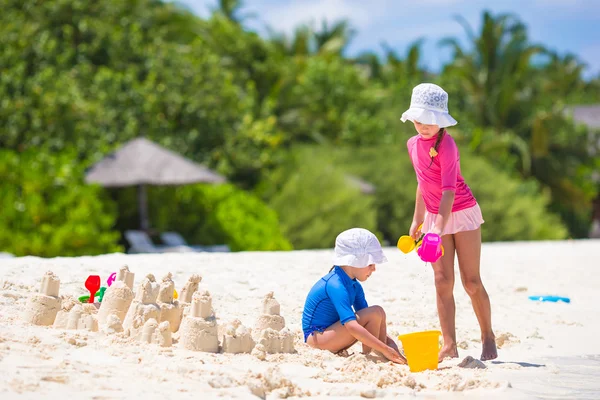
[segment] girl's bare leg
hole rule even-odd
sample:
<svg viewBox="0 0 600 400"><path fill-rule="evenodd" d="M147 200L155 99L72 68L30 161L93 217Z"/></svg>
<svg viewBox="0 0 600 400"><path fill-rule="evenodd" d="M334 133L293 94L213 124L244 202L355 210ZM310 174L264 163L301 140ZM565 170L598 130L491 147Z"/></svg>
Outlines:
<svg viewBox="0 0 600 400"><path fill-rule="evenodd" d="M437 261L433 264L436 292L437 307L443 339L443 346L439 354L439 359L442 360L447 357L458 357L455 328L455 303L453 294L454 282L454 268L455 246L453 235L444 235L442 238L442 244L444 248L444 255Z"/></svg>
<svg viewBox="0 0 600 400"><path fill-rule="evenodd" d="M495 336L492 329L490 300L481 280L480 273L481 233L480 227L476 230L461 232L454 235L454 239L457 253L462 283L467 293L471 299L472 305L481 329L482 349L481 360L491 360L497 358L497 352L495 340Z"/></svg>

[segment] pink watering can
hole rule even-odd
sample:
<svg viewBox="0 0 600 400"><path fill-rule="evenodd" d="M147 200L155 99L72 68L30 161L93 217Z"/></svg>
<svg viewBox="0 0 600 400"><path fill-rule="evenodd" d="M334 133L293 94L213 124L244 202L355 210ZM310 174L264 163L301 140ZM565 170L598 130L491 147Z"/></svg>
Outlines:
<svg viewBox="0 0 600 400"><path fill-rule="evenodd" d="M417 248L417 253L422 260L422 261L432 263L436 262L444 253L442 245L442 241L440 236L434 233L429 233L423 236L421 246Z"/></svg>

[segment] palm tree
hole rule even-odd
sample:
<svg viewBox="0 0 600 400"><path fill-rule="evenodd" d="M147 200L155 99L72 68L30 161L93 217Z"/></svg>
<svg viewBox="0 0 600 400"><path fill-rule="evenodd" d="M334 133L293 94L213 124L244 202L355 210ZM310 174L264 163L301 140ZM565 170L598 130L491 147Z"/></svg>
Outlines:
<svg viewBox="0 0 600 400"><path fill-rule="evenodd" d="M531 66L533 57L545 51L542 47L531 45L527 38L525 25L514 15L504 14L495 17L484 11L482 28L479 36L475 35L468 23L461 16L456 19L464 28L469 41L469 49L464 49L456 38L443 39L441 45L453 48L454 60L447 68L447 72L455 75L461 82L460 90L468 99L468 106L472 110L471 116L478 125L494 127L498 133L508 128L512 129L519 123L525 109L532 103L531 94L531 86L535 72Z"/></svg>
<svg viewBox="0 0 600 400"><path fill-rule="evenodd" d="M296 27L294 32L290 39L285 33L276 32L271 28L267 26L267 30L270 42L282 56L307 56L314 53L313 36L313 32L309 25L301 25Z"/></svg>
<svg viewBox="0 0 600 400"><path fill-rule="evenodd" d="M241 10L244 6L244 0L218 0L217 6L213 8L213 12L217 12L220 13L228 19L233 22L240 25L246 20L250 18L254 18L256 14L252 13L240 14Z"/></svg>
<svg viewBox="0 0 600 400"><path fill-rule="evenodd" d="M523 132L523 122L534 113L535 99L536 72L532 65L532 61L535 56L543 53L546 49L529 43L525 26L516 16L509 14L502 14L495 17L486 11L483 15L483 24L478 37L463 18L457 16L457 21L463 26L469 42L468 48L463 48L456 38L444 39L440 45L452 48L455 60L443 71L457 82L456 90L462 98L462 106L472 123L478 126L491 128L493 137L479 138L471 146L476 150L483 150L487 148L492 152L497 152L499 147L510 153L516 153L520 161L518 167L521 173L528 175L531 168L531 158L528 140L529 132Z"/></svg>
<svg viewBox="0 0 600 400"><path fill-rule="evenodd" d="M356 33L347 20L343 20L336 22L331 25L324 19L321 24L321 30L315 30L313 34L314 36L316 47L316 52L341 55L344 51Z"/></svg>
<svg viewBox="0 0 600 400"><path fill-rule="evenodd" d="M417 39L409 45L405 58L403 60L397 53L397 52L386 43L382 43L382 47L384 51L385 59L384 72L381 77L388 85L392 85L402 81L407 81L416 84L424 79L427 73L420 65L422 61L422 46L425 39Z"/></svg>

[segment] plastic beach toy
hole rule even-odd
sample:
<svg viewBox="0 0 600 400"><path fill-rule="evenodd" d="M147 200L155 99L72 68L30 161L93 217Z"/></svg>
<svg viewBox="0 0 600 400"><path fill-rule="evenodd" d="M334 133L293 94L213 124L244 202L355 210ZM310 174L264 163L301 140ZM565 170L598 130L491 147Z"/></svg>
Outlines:
<svg viewBox="0 0 600 400"><path fill-rule="evenodd" d="M428 233L423 237L421 246L417 249L417 253L423 261L433 263L437 261L443 254L441 237L439 235L432 233Z"/></svg>
<svg viewBox="0 0 600 400"><path fill-rule="evenodd" d="M432 330L434 331L427 331L411 333L397 336L402 343L409 367L411 372L420 372L426 370L436 370L438 367L438 358L441 347L439 341L440 331Z"/></svg>
<svg viewBox="0 0 600 400"><path fill-rule="evenodd" d="M107 285L109 288L116 279L116 272L113 272L109 277L107 280Z"/></svg>
<svg viewBox="0 0 600 400"><path fill-rule="evenodd" d="M89 275L85 283L85 287L90 291L90 294L88 302L93 303L96 292L100 289L101 283L100 276L96 275Z"/></svg>
<svg viewBox="0 0 600 400"><path fill-rule="evenodd" d="M421 239L417 240L415 240L411 237L407 235L404 235L399 238L397 245L398 249L402 251L404 254L408 254L416 248L418 248L421 244Z"/></svg>
<svg viewBox="0 0 600 400"><path fill-rule="evenodd" d="M105 287L101 287L97 293L96 292L95 297L98 297L98 302L101 303L103 299L103 297L107 288ZM88 303L89 301L90 296L88 295L84 295L82 296L81 296L77 299L82 303Z"/></svg>
<svg viewBox="0 0 600 400"><path fill-rule="evenodd" d="M404 235L399 238L397 245L398 249L402 251L404 254L408 254L416 248L417 248L421 245L421 241L424 235L422 235L418 240L414 240L411 236ZM421 230L422 224L418 228L418 230Z"/></svg>
<svg viewBox="0 0 600 400"><path fill-rule="evenodd" d="M570 298L566 297L554 296L529 296L529 299L534 301L549 302L557 302L561 301L566 303L570 303Z"/></svg>
<svg viewBox="0 0 600 400"><path fill-rule="evenodd" d="M433 262L437 261L438 257L433 261L429 261L429 258L425 259L421 255L421 247L427 235L437 236L439 239L439 236L434 234L423 234L419 239L415 240L410 236L406 235L401 236L397 243L397 248L405 254L409 253L415 249L417 249L417 253L423 261L429 262ZM441 243L441 237L439 243L439 247L441 251L440 257L444 255L444 249ZM421 230L423 224L421 224L418 229ZM428 243L432 244L431 241L430 239Z"/></svg>

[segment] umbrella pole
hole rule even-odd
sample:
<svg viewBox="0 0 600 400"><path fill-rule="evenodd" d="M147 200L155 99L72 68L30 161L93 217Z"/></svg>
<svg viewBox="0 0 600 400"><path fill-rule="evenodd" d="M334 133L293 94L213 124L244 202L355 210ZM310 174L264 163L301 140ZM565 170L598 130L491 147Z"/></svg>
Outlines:
<svg viewBox="0 0 600 400"><path fill-rule="evenodd" d="M144 184L140 184L137 191L138 195L138 201L140 220L140 227L142 231L148 231L149 227L148 213L147 204L147 199L146 188Z"/></svg>

